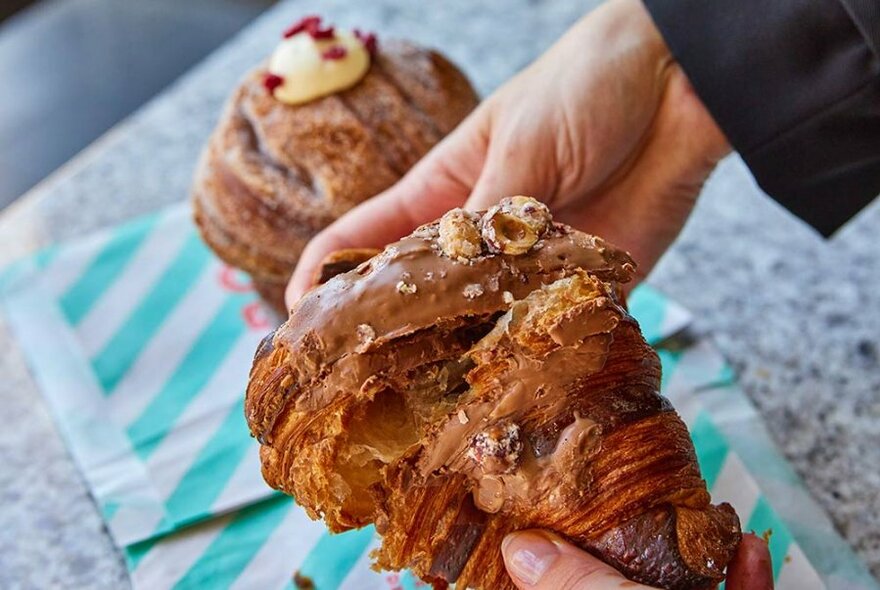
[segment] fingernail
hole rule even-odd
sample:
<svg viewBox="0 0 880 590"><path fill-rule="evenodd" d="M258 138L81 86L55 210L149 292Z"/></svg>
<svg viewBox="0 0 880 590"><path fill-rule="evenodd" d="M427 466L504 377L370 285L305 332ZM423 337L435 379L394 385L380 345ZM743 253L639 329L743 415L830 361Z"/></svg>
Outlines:
<svg viewBox="0 0 880 590"><path fill-rule="evenodd" d="M502 542L502 550L509 573L519 581L530 586L537 584L559 555L558 547L550 538L537 532L527 531L508 535Z"/></svg>

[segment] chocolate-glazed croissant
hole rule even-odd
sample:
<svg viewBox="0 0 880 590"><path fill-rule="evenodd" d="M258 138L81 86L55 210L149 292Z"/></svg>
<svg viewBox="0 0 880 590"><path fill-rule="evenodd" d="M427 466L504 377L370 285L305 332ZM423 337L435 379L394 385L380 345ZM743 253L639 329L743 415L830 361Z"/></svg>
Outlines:
<svg viewBox="0 0 880 590"><path fill-rule="evenodd" d="M282 78L269 72L267 63L250 72L233 94L204 151L197 170L192 191L195 217L204 239L222 259L250 274L260 295L286 317L283 290L307 240L346 211L392 185L475 106L477 98L465 76L439 53L406 42L384 41L377 46L373 38L367 72L354 85L300 104L285 104L274 87ZM330 28L310 30L318 39L311 40L306 26L283 43L301 40L314 44L316 51L336 47L332 38L319 37L323 32L346 40L344 33ZM300 83L324 84L326 76Z"/></svg>
<svg viewBox="0 0 880 590"><path fill-rule="evenodd" d="M627 254L594 237L553 222L545 206L532 199L516 196L480 215L455 209L348 272L336 276L303 297L283 326L264 340L256 354L247 393L246 415L252 433L260 440L264 476L270 485L293 495L313 518L323 518L333 532L374 524L384 540L375 557L380 568L409 568L436 587L515 588L503 567L501 540L510 531L535 527L550 529L609 563L637 582L673 589L708 588L719 582L740 538L740 522L729 504L712 505L686 427L660 392L660 363L624 306L618 285L630 280L635 266Z"/></svg>

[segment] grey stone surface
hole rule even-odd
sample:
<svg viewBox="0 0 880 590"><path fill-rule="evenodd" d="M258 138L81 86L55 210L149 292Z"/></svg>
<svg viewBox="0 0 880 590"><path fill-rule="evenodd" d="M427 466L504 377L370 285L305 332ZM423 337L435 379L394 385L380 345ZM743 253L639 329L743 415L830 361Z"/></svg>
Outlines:
<svg viewBox="0 0 880 590"><path fill-rule="evenodd" d="M54 426L47 409L28 374L23 358L14 346L9 346L11 335L6 324L0 318L0 340L4 351L0 358L0 374L3 384L0 394L5 424L0 430L0 565L0 588L121 588L128 584L125 570L85 485Z"/></svg>
<svg viewBox="0 0 880 590"><path fill-rule="evenodd" d="M649 280L696 312L696 328L712 336L737 369L745 389L761 411L777 443L845 537L876 574L880 574L880 312L880 203L875 203L831 241L823 241L760 193L737 158L725 161L709 183L684 233ZM321 2L286 2L256 22L183 79L0 217L0 263L52 242L68 239L185 198L194 162L225 97L239 76L273 46L279 30L296 15L319 11L339 23L374 28L384 36L403 36L441 48L466 70L484 95L537 55L594 2L493 0L477 3L458 0L429 5L398 0L367 2L332 0ZM0 435L0 587L117 587L126 583L121 559L113 550L83 485L5 328L0 324L0 344L5 351L0 364L0 401L7 417Z"/></svg>

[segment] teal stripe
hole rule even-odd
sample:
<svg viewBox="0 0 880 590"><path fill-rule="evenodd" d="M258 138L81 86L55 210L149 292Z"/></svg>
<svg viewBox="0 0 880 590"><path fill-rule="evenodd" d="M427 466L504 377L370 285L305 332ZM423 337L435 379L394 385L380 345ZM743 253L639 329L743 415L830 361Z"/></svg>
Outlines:
<svg viewBox="0 0 880 590"><path fill-rule="evenodd" d="M313 581L318 590L336 590L366 550L374 537L375 531L374 527L369 526L362 529L350 531L340 534L325 533L311 550L305 559L299 571Z"/></svg>
<svg viewBox="0 0 880 590"><path fill-rule="evenodd" d="M643 283L632 292L627 302L629 313L638 321L645 339L651 344L655 344L663 338L662 325L665 318L668 304L666 297Z"/></svg>
<svg viewBox="0 0 880 590"><path fill-rule="evenodd" d="M98 379L106 393L112 392L165 320L199 277L210 259L209 252L196 234L192 234L186 241L175 259L168 267L153 287L125 322L93 360L93 366Z"/></svg>
<svg viewBox="0 0 880 590"><path fill-rule="evenodd" d="M241 400L232 407L226 418L203 448L191 467L181 480L166 502L166 508L174 521L179 521L207 515L212 504L220 494L239 465L247 450L255 441L251 438L244 419L243 395Z"/></svg>
<svg viewBox="0 0 880 590"><path fill-rule="evenodd" d="M207 548L203 554L174 586L175 590L212 588L217 589L228 588L238 577L266 542L269 537L280 524L287 513L294 505L290 498L282 496L251 506L240 511Z"/></svg>
<svg viewBox="0 0 880 590"><path fill-rule="evenodd" d="M134 571L137 567L141 559L160 541L169 533L173 532L178 528L177 524L172 521L166 513L162 517L161 521L152 536L127 547L126 546L125 556L129 571Z"/></svg>
<svg viewBox="0 0 880 590"><path fill-rule="evenodd" d="M37 271L42 271L55 256L58 251L58 247L54 245L39 252L31 257L18 260L11 263L0 269L0 297L18 287L31 284L38 275Z"/></svg>
<svg viewBox="0 0 880 590"><path fill-rule="evenodd" d="M423 590L431 587L429 583L424 582L416 576L411 571L407 570L402 572L400 578L400 585L403 590Z"/></svg>
<svg viewBox="0 0 880 590"><path fill-rule="evenodd" d="M53 244L34 255L34 261L38 269L45 269L55 258L59 251L59 248L57 244Z"/></svg>
<svg viewBox="0 0 880 590"><path fill-rule="evenodd" d="M207 383L246 328L240 314L241 307L254 298L253 294L235 294L230 296L198 339L160 391L137 420L128 427L127 432L139 457L144 460L152 453L186 408ZM242 379L244 384L246 368L242 368Z"/></svg>
<svg viewBox="0 0 880 590"><path fill-rule="evenodd" d="M23 259L12 263L0 270L0 296L8 294L25 284L30 284L33 276L33 263L28 259Z"/></svg>
<svg viewBox="0 0 880 590"><path fill-rule="evenodd" d="M126 225L114 231L113 236L79 278L59 300L60 307L70 323L75 326L86 316L100 296L120 275L129 261L155 224L158 216L149 216Z"/></svg>
<svg viewBox="0 0 880 590"><path fill-rule="evenodd" d="M754 531L757 535L763 535L767 530L772 532L769 539L769 548L771 556L774 580L777 579L784 564L786 554L792 541L792 537L790 533L764 496L760 496L744 530Z"/></svg>
<svg viewBox="0 0 880 590"><path fill-rule="evenodd" d="M672 375L675 371L683 355L683 353L679 351L673 351L665 349L656 349L659 358L661 363L662 374L661 379L661 392L664 391Z"/></svg>
<svg viewBox="0 0 880 590"><path fill-rule="evenodd" d="M691 428L691 434L694 444L700 469L710 491L711 491L723 466L729 452L728 446L722 433L716 428L707 412L701 411Z"/></svg>
<svg viewBox="0 0 880 590"><path fill-rule="evenodd" d="M141 561L163 537L156 537L150 538L125 547L124 552L128 571L131 572L135 570Z"/></svg>
<svg viewBox="0 0 880 590"><path fill-rule="evenodd" d="M101 511L105 522L110 522L117 511L121 506L119 502L112 501L108 501L101 506Z"/></svg>

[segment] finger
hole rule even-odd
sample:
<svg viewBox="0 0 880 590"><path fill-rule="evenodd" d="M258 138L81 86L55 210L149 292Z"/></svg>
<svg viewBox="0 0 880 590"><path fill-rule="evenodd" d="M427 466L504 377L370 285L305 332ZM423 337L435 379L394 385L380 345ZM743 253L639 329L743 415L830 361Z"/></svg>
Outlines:
<svg viewBox="0 0 880 590"><path fill-rule="evenodd" d="M508 535L503 541L502 551L506 568L516 586L522 590L619 590L625 582L627 590L649 590L649 587L630 582L621 574L606 564L589 554L567 543L560 538L544 531L522 531Z"/></svg>
<svg viewBox="0 0 880 590"><path fill-rule="evenodd" d="M553 159L554 150L546 145L547 133L547 121L529 109L505 108L503 98L492 97L486 103L487 120L503 112L503 125L493 124L490 119L487 124L493 128L486 150L485 162L465 206L469 210L487 209L504 197L516 195L528 195L547 203L554 197L558 180L558 169ZM496 97L507 92L503 89Z"/></svg>
<svg viewBox="0 0 880 590"><path fill-rule="evenodd" d="M485 115L478 109L402 178L399 182L384 192L354 208L326 228L309 242L302 254L286 291L285 298L289 308L309 288L317 266L328 253L344 248L381 247L409 233L420 225L433 220L449 209L462 205L479 175L485 157L486 139Z"/></svg>
<svg viewBox="0 0 880 590"><path fill-rule="evenodd" d="M484 210L495 204L501 199L508 196L523 195L531 196L546 203L551 201L556 191L555 165L545 160L548 156L546 151L534 149L530 141L518 141L501 137L492 137L485 165L464 207L470 210Z"/></svg>
<svg viewBox="0 0 880 590"><path fill-rule="evenodd" d="M731 562L728 566L728 575L725 587L729 590L773 590L773 575L771 559L767 543L760 538L753 534L745 534Z"/></svg>

